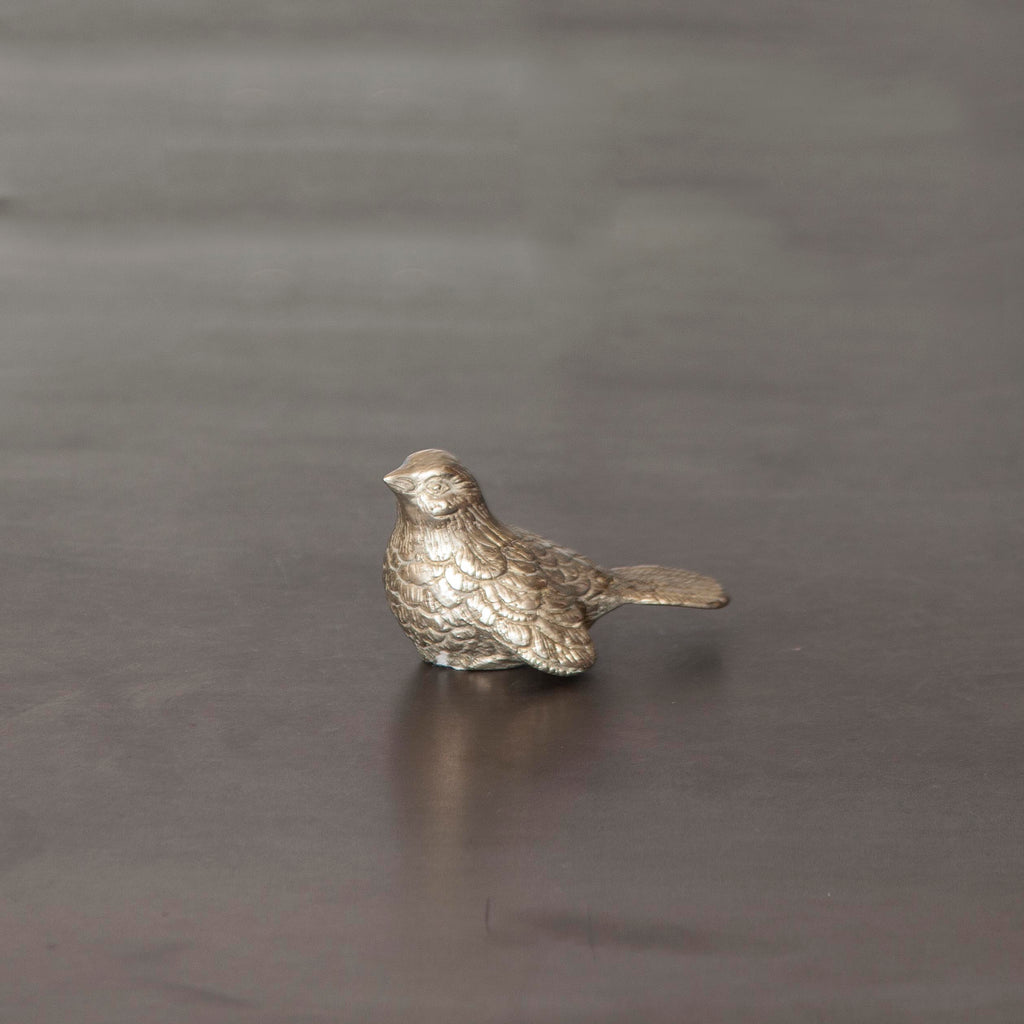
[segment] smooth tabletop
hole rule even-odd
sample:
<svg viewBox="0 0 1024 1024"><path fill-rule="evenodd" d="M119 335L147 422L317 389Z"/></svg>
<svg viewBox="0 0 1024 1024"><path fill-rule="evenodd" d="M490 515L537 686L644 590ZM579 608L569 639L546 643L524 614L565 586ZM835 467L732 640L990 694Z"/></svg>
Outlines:
<svg viewBox="0 0 1024 1024"><path fill-rule="evenodd" d="M13 6L0 45L0 474L0 1020L6 1024L416 1024L1018 1022L1024 1018L1023 224L1022 8L1010 2L581 2L165 3L53 0ZM569 681L526 670L467 674L422 665L385 605L379 567L396 509L381 476L421 447L450 448L476 473L495 515L613 565L658 562L716 575L734 598L724 611L625 607L596 624L597 666Z"/></svg>

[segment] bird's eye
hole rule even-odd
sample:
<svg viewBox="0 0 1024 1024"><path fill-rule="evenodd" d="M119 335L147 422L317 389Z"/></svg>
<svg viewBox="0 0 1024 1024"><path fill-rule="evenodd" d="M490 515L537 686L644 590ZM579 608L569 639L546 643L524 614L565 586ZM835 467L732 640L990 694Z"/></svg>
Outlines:
<svg viewBox="0 0 1024 1024"><path fill-rule="evenodd" d="M428 493L435 495L439 494L447 490L449 486L447 482L440 477L433 477L425 483L424 488Z"/></svg>

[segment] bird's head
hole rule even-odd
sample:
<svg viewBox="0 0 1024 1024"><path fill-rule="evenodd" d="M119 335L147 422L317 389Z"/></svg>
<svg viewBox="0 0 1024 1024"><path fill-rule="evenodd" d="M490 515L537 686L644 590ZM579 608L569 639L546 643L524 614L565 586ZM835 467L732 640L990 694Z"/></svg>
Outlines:
<svg viewBox="0 0 1024 1024"><path fill-rule="evenodd" d="M383 480L395 494L402 509L415 517L441 521L462 509L482 503L482 496L475 478L450 452L437 449L427 449L410 454L401 466L384 476Z"/></svg>

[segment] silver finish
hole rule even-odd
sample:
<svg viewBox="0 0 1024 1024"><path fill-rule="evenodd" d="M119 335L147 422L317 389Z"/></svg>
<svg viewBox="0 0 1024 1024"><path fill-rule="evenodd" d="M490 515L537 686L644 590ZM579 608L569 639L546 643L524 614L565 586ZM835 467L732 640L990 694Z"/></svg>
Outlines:
<svg viewBox="0 0 1024 1024"><path fill-rule="evenodd" d="M464 670L504 669L524 664L555 675L572 675L591 667L596 657L588 629L596 619L625 603L674 605L699 608L721 608L730 600L717 580L689 571L648 565L603 569L582 555L519 528L504 525L491 515L475 478L451 453L436 448L413 452L400 467L382 478L397 497L398 516L386 553L382 576L390 607L423 659L436 665Z"/></svg>

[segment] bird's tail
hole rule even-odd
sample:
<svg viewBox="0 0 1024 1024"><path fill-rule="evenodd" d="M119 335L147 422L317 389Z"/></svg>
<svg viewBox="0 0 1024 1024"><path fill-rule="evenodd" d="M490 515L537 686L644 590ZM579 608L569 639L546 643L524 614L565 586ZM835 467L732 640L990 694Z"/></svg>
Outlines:
<svg viewBox="0 0 1024 1024"><path fill-rule="evenodd" d="M729 598L719 582L714 579L688 570L649 565L613 568L609 570L613 580L612 592L620 603L671 605L709 609L720 608L728 604Z"/></svg>

